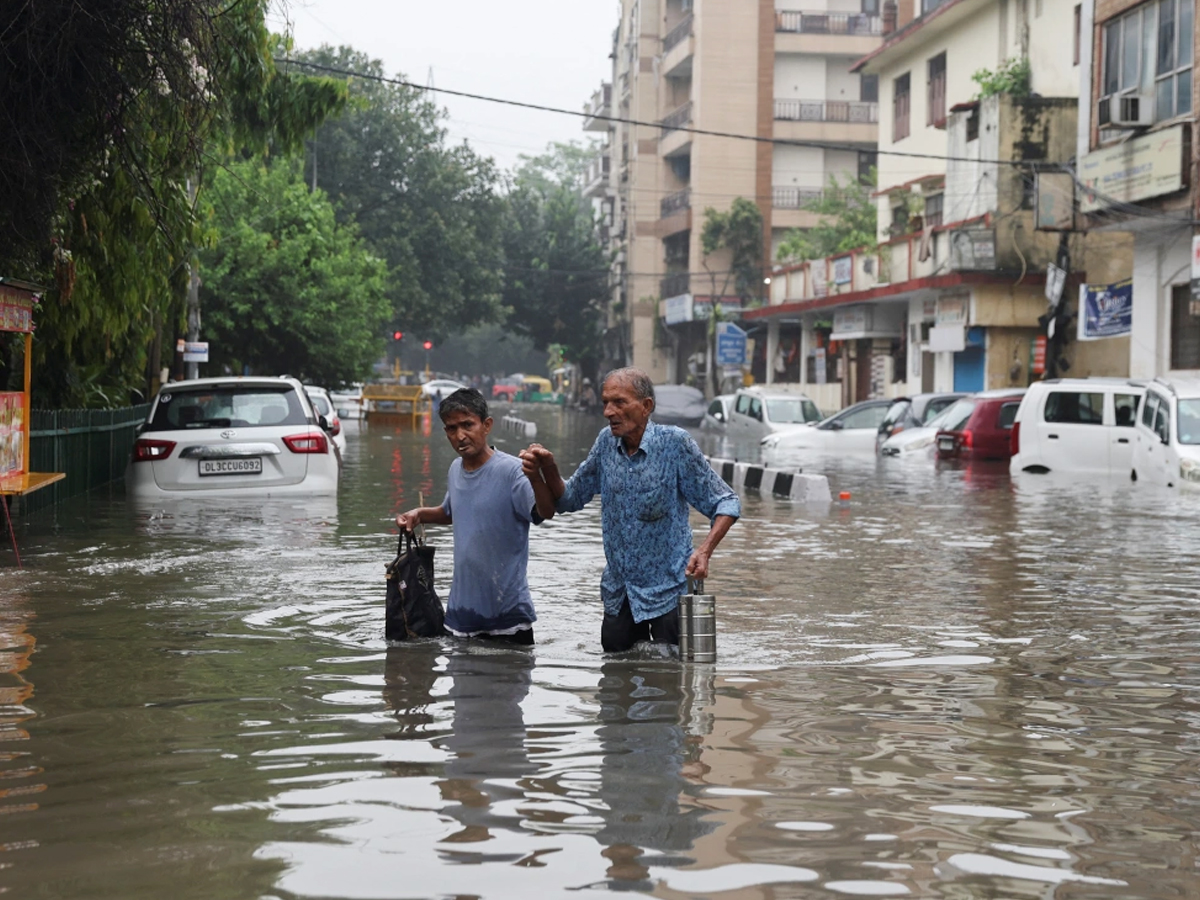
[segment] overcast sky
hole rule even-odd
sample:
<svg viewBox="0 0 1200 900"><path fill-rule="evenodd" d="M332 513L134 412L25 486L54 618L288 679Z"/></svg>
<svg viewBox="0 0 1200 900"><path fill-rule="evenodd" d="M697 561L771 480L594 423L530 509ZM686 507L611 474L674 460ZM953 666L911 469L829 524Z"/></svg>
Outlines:
<svg viewBox="0 0 1200 900"><path fill-rule="evenodd" d="M598 85L611 76L611 36L619 18L618 0L275 0L271 24L274 31L284 31L288 20L298 49L311 49L323 44L349 45L381 60L388 75L402 74L423 85L431 78L435 86L580 111ZM513 167L519 154L539 153L550 141L585 140L580 118L440 95L436 100L450 112L447 124L452 140L467 139L479 153L493 157L502 168Z"/></svg>

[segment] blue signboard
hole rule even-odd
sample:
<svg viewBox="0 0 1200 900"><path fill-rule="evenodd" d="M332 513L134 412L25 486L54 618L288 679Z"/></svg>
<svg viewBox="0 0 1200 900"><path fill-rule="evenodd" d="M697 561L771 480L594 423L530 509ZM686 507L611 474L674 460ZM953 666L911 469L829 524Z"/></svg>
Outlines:
<svg viewBox="0 0 1200 900"><path fill-rule="evenodd" d="M747 333L735 324L731 322L721 322L717 324L716 344L717 364L723 366L740 366L746 364L747 338Z"/></svg>
<svg viewBox="0 0 1200 900"><path fill-rule="evenodd" d="M1132 319L1132 282L1130 278L1113 284L1086 284L1080 286L1078 326L1078 340L1083 341L1130 335Z"/></svg>

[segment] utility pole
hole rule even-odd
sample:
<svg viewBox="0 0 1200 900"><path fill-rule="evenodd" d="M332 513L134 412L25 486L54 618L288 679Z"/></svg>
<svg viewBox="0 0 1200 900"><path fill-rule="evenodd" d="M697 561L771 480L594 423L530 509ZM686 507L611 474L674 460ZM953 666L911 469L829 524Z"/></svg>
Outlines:
<svg viewBox="0 0 1200 900"><path fill-rule="evenodd" d="M198 256L193 247L188 264L189 275L186 305L187 313L187 333L186 340L193 343L200 341L200 329L201 325L199 295L200 278L198 268ZM195 208L198 186L198 178L188 177L186 184L190 205ZM189 379L199 378L198 362L185 362L185 377Z"/></svg>

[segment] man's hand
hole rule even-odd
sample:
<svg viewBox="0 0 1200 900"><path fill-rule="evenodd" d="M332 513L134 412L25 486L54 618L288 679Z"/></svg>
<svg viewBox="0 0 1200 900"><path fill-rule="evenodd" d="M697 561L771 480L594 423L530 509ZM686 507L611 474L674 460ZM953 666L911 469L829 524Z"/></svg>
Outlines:
<svg viewBox="0 0 1200 900"><path fill-rule="evenodd" d="M522 467L525 475L532 481L538 481L542 480L541 468L541 462L536 451L545 450L540 444L533 443L526 449L521 451L518 455L522 463Z"/></svg>
<svg viewBox="0 0 1200 900"><path fill-rule="evenodd" d="M686 570L686 575L694 579L703 580L707 578L709 566L709 554L702 549L698 549L693 552L688 562Z"/></svg>
<svg viewBox="0 0 1200 900"><path fill-rule="evenodd" d="M414 509L398 515L395 520L398 527L403 531L410 532L414 531L415 527L420 524L420 509Z"/></svg>

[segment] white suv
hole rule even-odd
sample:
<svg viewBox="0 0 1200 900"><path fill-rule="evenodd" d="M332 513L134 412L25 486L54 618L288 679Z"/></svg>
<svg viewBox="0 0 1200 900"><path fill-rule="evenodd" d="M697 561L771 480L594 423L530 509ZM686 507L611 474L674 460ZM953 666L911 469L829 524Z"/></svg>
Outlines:
<svg viewBox="0 0 1200 900"><path fill-rule="evenodd" d="M1200 380L1168 380L1157 378L1148 384L1137 419L1130 477L1136 481L1172 487L1188 485L1200 488Z"/></svg>
<svg viewBox="0 0 1200 900"><path fill-rule="evenodd" d="M1010 472L1059 472L1124 473L1129 470L1134 446L1136 413L1145 389L1144 383L1116 378L1079 378L1037 381L1030 386L1021 402L1011 433L1012 454Z"/></svg>
<svg viewBox="0 0 1200 900"><path fill-rule="evenodd" d="M732 437L746 436L759 440L766 435L819 422L822 418L820 411L812 400L802 393L782 390L769 386L761 387L756 386L738 390L734 397L725 432Z"/></svg>
<svg viewBox="0 0 1200 900"><path fill-rule="evenodd" d="M321 417L315 411L301 384L294 378L244 377L236 378L209 378L169 383L160 390L135 443L126 472L127 492L137 500L213 496L250 493L255 495L336 494L338 483L339 463Z"/></svg>

